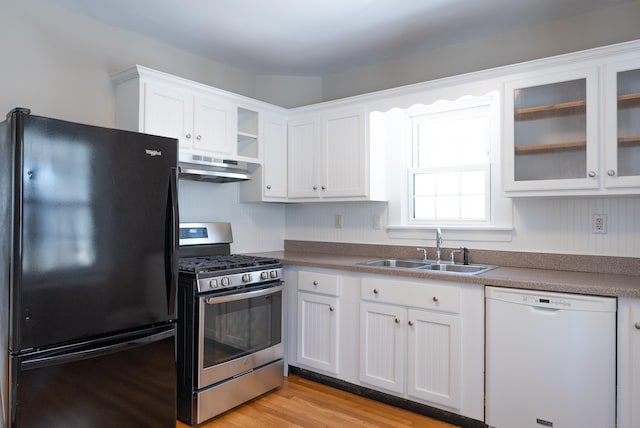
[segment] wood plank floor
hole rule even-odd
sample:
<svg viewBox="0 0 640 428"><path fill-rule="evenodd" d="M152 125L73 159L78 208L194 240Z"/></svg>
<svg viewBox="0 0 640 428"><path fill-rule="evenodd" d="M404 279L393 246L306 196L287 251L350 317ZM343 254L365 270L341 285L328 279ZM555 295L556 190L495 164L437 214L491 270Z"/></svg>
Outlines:
<svg viewBox="0 0 640 428"><path fill-rule="evenodd" d="M454 428L455 426L420 415L308 380L291 374L286 379L282 387L242 405L202 425L201 428L227 427L233 428L264 427L282 428L287 427L315 428L326 427L382 427L389 428L410 427L433 428ZM190 428L186 425L177 421L177 428Z"/></svg>

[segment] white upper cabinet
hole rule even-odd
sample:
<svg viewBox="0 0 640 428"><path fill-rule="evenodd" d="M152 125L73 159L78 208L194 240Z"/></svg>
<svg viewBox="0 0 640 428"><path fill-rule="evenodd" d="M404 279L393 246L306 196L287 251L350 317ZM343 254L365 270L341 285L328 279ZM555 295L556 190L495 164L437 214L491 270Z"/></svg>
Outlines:
<svg viewBox="0 0 640 428"><path fill-rule="evenodd" d="M512 80L506 79L504 86L504 190L508 196L533 196L630 195L640 193L640 61L637 53L596 57L547 68L536 67Z"/></svg>
<svg viewBox="0 0 640 428"><path fill-rule="evenodd" d="M288 131L288 198L293 201L309 201L328 200L332 201L375 200L386 200L386 193L382 186L372 186L371 173L376 167L374 159L385 158L372 156L372 148L369 144L368 131L368 119L364 106L354 107L326 107L312 112L294 113L290 116ZM383 171L383 167L379 165L378 172Z"/></svg>
<svg viewBox="0 0 640 428"><path fill-rule="evenodd" d="M261 136L263 155L262 165L257 167L253 174L252 180L242 182L239 189L240 199L247 202L287 202L287 119L285 113L266 112L261 115L258 134ZM252 138L250 132L242 131L240 126L238 133L240 139L245 139L247 148L251 148Z"/></svg>
<svg viewBox="0 0 640 428"><path fill-rule="evenodd" d="M605 150L603 171L605 171L604 179L606 188L611 189L630 187L640 188L640 58L637 57L633 59L606 64L604 68L604 122L605 126L604 139Z"/></svg>
<svg viewBox="0 0 640 428"><path fill-rule="evenodd" d="M598 123L598 70L594 67L547 74L531 73L532 76L506 82L504 88L505 102L504 133L505 151L505 191L541 191L595 189L599 188L598 147L599 130Z"/></svg>
<svg viewBox="0 0 640 428"><path fill-rule="evenodd" d="M136 66L113 75L112 79L116 85L116 127L179 139L180 158L187 161L194 156L201 156L205 158L243 161L251 163L260 163L262 159L261 142L259 136L259 117L262 107L260 102L191 81L152 70L140 66Z"/></svg>
<svg viewBox="0 0 640 428"><path fill-rule="evenodd" d="M319 119L315 117L307 117L309 118L290 119L288 126L288 199L301 198L316 198L320 197L322 191L326 190L326 185L321 184L319 163L320 159L320 129Z"/></svg>

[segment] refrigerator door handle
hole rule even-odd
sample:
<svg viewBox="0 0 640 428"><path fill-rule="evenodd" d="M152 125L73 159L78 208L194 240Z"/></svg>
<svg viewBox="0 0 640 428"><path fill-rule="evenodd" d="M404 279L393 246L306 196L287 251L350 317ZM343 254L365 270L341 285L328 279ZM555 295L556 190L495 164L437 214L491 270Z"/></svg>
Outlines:
<svg viewBox="0 0 640 428"><path fill-rule="evenodd" d="M95 347L84 348L77 351L57 355L37 357L32 359L23 359L21 363L21 370L26 370L49 366L74 362L97 357L156 342L171 337L175 335L174 328L157 333L140 337L135 337L119 343Z"/></svg>
<svg viewBox="0 0 640 428"><path fill-rule="evenodd" d="M167 207L167 222L165 226L166 230L165 259L167 306L168 314L175 317L176 311L176 299L178 275L178 255L179 235L179 218L177 188L178 167L172 167L170 176L168 202Z"/></svg>

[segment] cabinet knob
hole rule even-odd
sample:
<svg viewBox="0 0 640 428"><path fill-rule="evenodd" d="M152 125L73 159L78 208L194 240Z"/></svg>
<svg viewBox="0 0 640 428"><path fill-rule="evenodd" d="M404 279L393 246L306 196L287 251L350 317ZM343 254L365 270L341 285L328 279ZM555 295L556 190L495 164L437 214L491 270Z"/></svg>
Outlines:
<svg viewBox="0 0 640 428"><path fill-rule="evenodd" d="M588 174L589 177L592 178L596 177L596 172L594 171L589 171Z"/></svg>
<svg viewBox="0 0 640 428"><path fill-rule="evenodd" d="M313 190L317 190L317 186L314 185L313 188Z"/></svg>
<svg viewBox="0 0 640 428"><path fill-rule="evenodd" d="M196 138L197 140L201 140L202 138L202 136L201 135L197 135Z"/></svg>
<svg viewBox="0 0 640 428"><path fill-rule="evenodd" d="M377 295L378 293L379 295L379 290L378 289L374 289L373 292L373 293Z"/></svg>
<svg viewBox="0 0 640 428"><path fill-rule="evenodd" d="M395 323L398 324L400 323L400 319L396 317L394 320Z"/></svg>
<svg viewBox="0 0 640 428"><path fill-rule="evenodd" d="M314 279L313 284L315 286L319 285L318 284L318 281L315 281Z"/></svg>
<svg viewBox="0 0 640 428"><path fill-rule="evenodd" d="M408 325L411 326L415 325L414 324L413 321L409 320L411 321L408 321Z"/></svg>
<svg viewBox="0 0 640 428"><path fill-rule="evenodd" d="M326 186L322 185L324 186L321 186L322 191L323 190L326 190Z"/></svg>
<svg viewBox="0 0 640 428"><path fill-rule="evenodd" d="M266 187L269 191L271 189L271 185L267 185Z"/></svg>
<svg viewBox="0 0 640 428"><path fill-rule="evenodd" d="M438 302L439 300L437 296L433 296L432 300L434 301L432 302Z"/></svg>
<svg viewBox="0 0 640 428"><path fill-rule="evenodd" d="M611 176L612 177L616 175L616 174L615 170L608 170L607 172L608 176Z"/></svg>
<svg viewBox="0 0 640 428"><path fill-rule="evenodd" d="M635 328L639 330L640 330L640 322L636 322L635 324Z"/></svg>
<svg viewBox="0 0 640 428"><path fill-rule="evenodd" d="M185 136L186 139L191 139L191 134L189 133L188 132Z"/></svg>
<svg viewBox="0 0 640 428"><path fill-rule="evenodd" d="M329 309L332 313L334 311L334 307L332 306L330 306Z"/></svg>

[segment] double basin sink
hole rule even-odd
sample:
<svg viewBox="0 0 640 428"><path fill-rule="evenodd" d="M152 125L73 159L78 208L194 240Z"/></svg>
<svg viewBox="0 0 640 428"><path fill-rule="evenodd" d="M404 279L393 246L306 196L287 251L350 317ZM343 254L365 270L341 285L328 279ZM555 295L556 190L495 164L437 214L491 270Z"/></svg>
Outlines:
<svg viewBox="0 0 640 428"><path fill-rule="evenodd" d="M446 272L459 274L472 275L483 273L495 268L497 266L474 264L465 264L441 262L437 262L434 260L419 260L397 259L385 259L381 260L374 260L360 263L358 264L376 267L397 268L441 272Z"/></svg>

